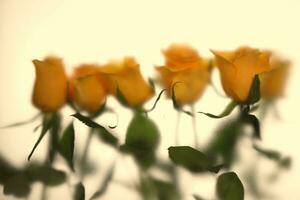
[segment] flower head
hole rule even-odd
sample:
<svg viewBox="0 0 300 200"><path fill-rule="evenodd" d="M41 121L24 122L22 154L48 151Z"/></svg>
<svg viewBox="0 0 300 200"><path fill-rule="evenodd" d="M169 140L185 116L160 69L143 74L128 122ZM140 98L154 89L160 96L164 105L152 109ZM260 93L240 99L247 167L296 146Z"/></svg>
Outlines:
<svg viewBox="0 0 300 200"><path fill-rule="evenodd" d="M166 90L169 97L173 96L172 95L172 87L174 87L175 94L176 100L179 104L191 104L198 100L201 97L210 78L209 62L201 58L196 50L187 45L173 44L167 49L162 51L164 55L165 59L165 66L159 67L155 67L159 74L161 83Z"/></svg>
<svg viewBox="0 0 300 200"><path fill-rule="evenodd" d="M220 72L221 80L223 88L226 94L233 99L238 102L245 102L248 98L251 86L255 75L265 72L270 70L269 57L270 59L270 52L262 51L248 47L241 47L234 51L216 51L212 50L212 52L215 56L215 62Z"/></svg>
<svg viewBox="0 0 300 200"><path fill-rule="evenodd" d="M278 57L274 56L275 57L271 57L270 63L271 65L271 69L269 72L263 73L260 75L261 85L260 83L261 89L261 96L264 98L270 99L274 99L283 96L286 83L289 73L291 67L291 63L287 60L284 60Z"/></svg>
<svg viewBox="0 0 300 200"><path fill-rule="evenodd" d="M65 104L67 95L67 77L65 72L63 63L61 59L56 57L46 57L43 61L37 60L32 60L35 67L36 73L36 77L34 85L32 101L35 106L44 112L56 112Z"/></svg>
<svg viewBox="0 0 300 200"><path fill-rule="evenodd" d="M140 67L133 57L126 57L121 60L114 60L101 67L99 70L100 74L104 75L107 79L107 83L108 91L112 94L116 96L118 88L122 94L123 94L128 104L132 107L140 107L148 100L153 96L154 92L150 85L144 80L140 71Z"/></svg>

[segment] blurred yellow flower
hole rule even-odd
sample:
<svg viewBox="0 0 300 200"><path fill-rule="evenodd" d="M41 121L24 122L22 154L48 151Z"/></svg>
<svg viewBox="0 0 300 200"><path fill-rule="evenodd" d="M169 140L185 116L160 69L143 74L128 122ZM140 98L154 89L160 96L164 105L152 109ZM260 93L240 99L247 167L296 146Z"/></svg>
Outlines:
<svg viewBox="0 0 300 200"><path fill-rule="evenodd" d="M61 59L56 57L46 57L43 61L37 60L32 60L35 67L36 73L36 77L34 85L32 101L35 106L44 112L55 112L61 108L65 104L67 95L67 77L64 69L64 65Z"/></svg>
<svg viewBox="0 0 300 200"><path fill-rule="evenodd" d="M210 78L209 61L205 60L200 57L197 51L189 46L180 44L173 44L167 49L162 51L164 55L165 59L165 66L156 68L160 75L160 79L161 83L166 90L169 97L173 96L172 95L172 88L174 84L176 84L174 87L175 91L175 95L177 103L181 105L186 104L191 104L198 100L201 97Z"/></svg>
<svg viewBox="0 0 300 200"><path fill-rule="evenodd" d="M114 60L103 66L99 68L99 75L102 76L104 75L107 79L107 86L110 93L116 96L117 92L117 87L124 96L129 106L134 107L140 107L148 100L153 96L154 92L150 85L144 80L140 71L139 65L133 57L126 57L121 60Z"/></svg>
<svg viewBox="0 0 300 200"><path fill-rule="evenodd" d="M259 49L255 49L248 47L241 47L234 51L216 51L212 50L212 52L215 56L215 62L220 72L221 80L223 88L226 94L230 97L237 102L245 102L248 98L252 83L255 76L256 75L270 70L269 57L270 59L270 52L264 51L260 51Z"/></svg>
<svg viewBox="0 0 300 200"><path fill-rule="evenodd" d="M94 113L98 111L101 106L105 103L107 93L106 93L105 89L101 83L98 79L96 75L92 75L88 76L84 76L86 77L76 79L74 83L75 91L75 97L74 99L76 103L80 108L89 112L90 113Z"/></svg>
<svg viewBox="0 0 300 200"><path fill-rule="evenodd" d="M272 56L270 61L271 67L271 71L264 73L263 72L260 76L261 84L261 96L264 98L268 99L272 99L280 97L284 95L284 91L289 72L290 71L291 63L287 60L283 60L280 58L275 56L275 57Z"/></svg>
<svg viewBox="0 0 300 200"><path fill-rule="evenodd" d="M99 66L94 64L83 64L76 68L75 69L69 81L69 96L70 100L74 102L79 108L84 110L90 113L96 113L99 109L105 102L107 94L107 90L105 86L106 83L104 79L100 74L98 76Z"/></svg>

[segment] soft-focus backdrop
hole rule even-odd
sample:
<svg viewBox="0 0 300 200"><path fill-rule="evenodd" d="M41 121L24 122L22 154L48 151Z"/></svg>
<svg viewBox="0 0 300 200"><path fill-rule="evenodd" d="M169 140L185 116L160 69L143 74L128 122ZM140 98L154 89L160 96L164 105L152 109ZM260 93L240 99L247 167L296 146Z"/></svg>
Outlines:
<svg viewBox="0 0 300 200"><path fill-rule="evenodd" d="M233 49L241 45L249 45L253 47L272 49L292 61L293 65L285 98L278 102L278 110L282 119L276 119L270 112L263 126L263 145L276 149L287 155L291 155L293 159L292 170L283 173L277 183L261 185L279 200L300 200L299 186L300 182L299 130L300 72L298 67L300 63L299 28L300 10L300 0L254 0L250 1L238 0L150 0L87 0L83 1L63 0L0 0L0 126L29 118L38 111L31 105L31 95L35 72L31 60L36 58L41 59L45 56L51 54L63 57L69 73L79 63L105 62L111 58L120 58L127 55L133 55L140 63L144 76L155 76L153 66L163 64L161 49L174 42L187 43L198 49L201 55L211 57L210 49ZM38 136L32 132L37 123L11 129L0 130L0 153L17 165L27 163L26 158ZM150 115L159 125L162 137L160 152L162 158L167 156L167 147L173 144L174 138L176 113L172 108L171 102L163 99ZM88 197L92 193L115 158L114 151L95 140L90 150L90 159L98 165L95 175L86 179ZM191 194L198 193L211 198L214 192L214 182L212 177L193 177L187 173L183 173L184 182L182 185L188 200L192 199ZM210 86L196 106L197 110L219 113L229 101L216 95ZM197 119L197 127L202 145L210 137L212 132L223 119L215 120L199 115ZM113 183L103 199L139 199L136 193ZM117 175L120 180L135 179L135 169L131 159L119 157ZM122 139L131 115L130 111L121 107L112 99L109 104L115 107L120 116L119 125L115 131ZM190 118L183 115L180 126L180 144L193 144L192 129ZM50 188L50 199L70 199L68 186ZM87 133L80 123L76 122L76 139L77 153L82 153L82 145ZM253 153L246 151L252 147L246 140L243 145L245 152L241 152L246 163L253 164ZM47 140L43 140L32 159L44 159ZM115 124L115 116L106 115L101 123L107 124ZM41 185L37 185L29 199L38 199ZM268 172L270 163L260 163L262 176ZM71 109L64 109L65 121L70 120ZM218 87L222 92L216 70L213 75ZM0 199L15 199L3 195L1 186ZM145 107L150 107L155 99L152 99ZM57 168L65 168L63 164L57 164Z"/></svg>

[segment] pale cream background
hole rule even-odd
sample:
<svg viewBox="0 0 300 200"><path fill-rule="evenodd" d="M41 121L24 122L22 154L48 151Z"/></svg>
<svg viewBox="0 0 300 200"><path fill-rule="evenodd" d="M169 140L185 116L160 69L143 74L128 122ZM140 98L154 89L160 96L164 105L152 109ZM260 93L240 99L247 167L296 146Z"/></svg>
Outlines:
<svg viewBox="0 0 300 200"><path fill-rule="evenodd" d="M69 71L80 62L105 62L111 58L119 58L125 55L134 55L141 64L144 75L154 76L153 65L159 65L163 62L160 50L173 42L186 42L196 47L203 56L212 56L208 49L232 49L242 45L250 45L254 47L273 49L292 60L294 66L290 79L286 98L278 103L282 119L280 122L270 115L263 129L264 145L277 149L293 157L293 167L291 171L284 173L280 180L273 185L266 184L265 188L277 196L279 200L300 200L300 190L299 121L298 116L300 95L299 91L300 81L299 69L300 57L299 35L300 1L294 0L206 0L88 0L84 1L58 0L0 0L0 126L28 118L38 111L31 106L31 92L34 79L34 69L30 61L35 58L42 59L45 55L54 54L63 57ZM0 152L16 164L20 165L26 162L27 156L38 135L31 133L36 123L22 127L0 131ZM170 101L162 100L155 111L150 116L158 122L162 133L161 156L166 157L166 148L173 144L176 114ZM87 195L90 196L100 182L103 174L114 159L115 155L111 149L100 145L95 139L91 149L91 157L100 167L96 174L87 180ZM185 191L186 199L191 200L191 194L198 193L206 197L212 197L214 190L214 178L205 176L194 180L188 173L184 173L184 183L182 187ZM228 102L219 97L209 88L201 100L196 106L197 110L201 110L218 113ZM203 144L211 135L212 129L222 121L213 120L199 115L197 122L200 138ZM139 199L135 193L114 183L103 199ZM135 171L130 160L119 158L118 177L122 179L135 178ZM120 116L120 122L116 132L123 138L131 112L120 107L113 99L110 104L115 106ZM189 117L184 116L180 126L181 144L192 144L192 131ZM51 199L70 199L68 187L64 186L51 189ZM82 147L86 134L81 124L76 122L78 130L76 134L76 145ZM44 158L46 139L35 152L34 159ZM107 115L101 122L105 124L114 123L114 115ZM267 174L271 168L270 162L262 165L262 175ZM248 152L244 154L247 165L253 164L252 154ZM40 185L37 184L30 199L38 199ZM73 111L65 109L66 122L71 119L67 116ZM251 144L245 140L242 146L249 149ZM15 199L3 196L1 186L0 199ZM64 164L60 163L56 167L65 169ZM70 184L74 184L77 179L73 179ZM152 106L152 100L146 107ZM218 73L213 73L216 80ZM77 153L82 152L81 147Z"/></svg>

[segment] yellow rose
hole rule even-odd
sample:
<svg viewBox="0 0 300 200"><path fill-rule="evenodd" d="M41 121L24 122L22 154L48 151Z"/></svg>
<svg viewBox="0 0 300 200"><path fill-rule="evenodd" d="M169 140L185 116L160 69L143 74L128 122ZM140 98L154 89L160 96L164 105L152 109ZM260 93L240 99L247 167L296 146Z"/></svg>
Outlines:
<svg viewBox="0 0 300 200"><path fill-rule="evenodd" d="M84 110L90 113L96 113L99 109L105 102L107 94L107 90L105 85L106 83L104 79L101 79L102 76L98 75L99 67L98 65L89 64L85 64L76 68L73 73L69 81L69 96L70 100L74 102L79 108Z"/></svg>
<svg viewBox="0 0 300 200"><path fill-rule="evenodd" d="M284 90L290 69L290 62L286 60L283 60L278 57L271 57L270 63L271 65L271 71L264 73L263 72L260 76L261 84L261 96L264 98L271 99L280 97L284 95Z"/></svg>
<svg viewBox="0 0 300 200"><path fill-rule="evenodd" d="M56 57L46 57L43 61L37 60L32 60L35 67L36 73L36 78L34 86L32 101L35 106L44 112L55 112L61 108L65 104L66 100L67 92L67 76L66 76L63 63L61 59Z"/></svg>
<svg viewBox="0 0 300 200"><path fill-rule="evenodd" d="M105 89L101 83L98 79L96 75L92 75L76 79L74 83L75 91L75 97L74 99L77 105L82 109L87 111L91 113L94 113L98 111L101 106L105 103L106 97L106 93Z"/></svg>
<svg viewBox="0 0 300 200"><path fill-rule="evenodd" d="M205 60L200 57L196 50L186 45L173 44L167 49L162 51L165 57L165 66L161 67L156 67L156 70L159 72L162 85L167 91L168 96L171 97L172 95L172 88L175 83L175 95L177 103L182 105L185 104L192 104L200 98L203 93L210 78L209 61Z"/></svg>
<svg viewBox="0 0 300 200"><path fill-rule="evenodd" d="M153 96L154 92L150 85L144 80L140 71L139 65L133 57L126 57L122 60L112 61L107 64L99 69L99 75L105 75L108 80L108 90L115 96L118 88L124 96L128 104L132 107L140 107L148 100Z"/></svg>
<svg viewBox="0 0 300 200"><path fill-rule="evenodd" d="M215 62L220 72L221 80L223 88L226 94L230 97L237 102L245 102L248 98L249 94L252 84L255 75L268 71L270 68L269 60L270 56L270 52L262 51L257 49L253 49L248 47L242 47L232 52L216 51L211 51L215 56Z"/></svg>

